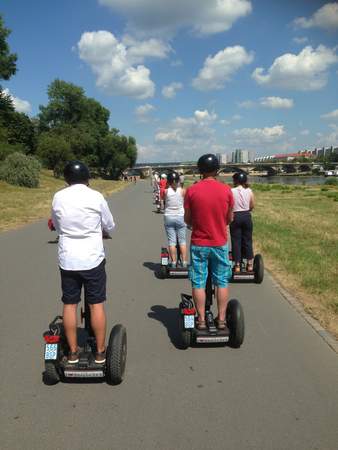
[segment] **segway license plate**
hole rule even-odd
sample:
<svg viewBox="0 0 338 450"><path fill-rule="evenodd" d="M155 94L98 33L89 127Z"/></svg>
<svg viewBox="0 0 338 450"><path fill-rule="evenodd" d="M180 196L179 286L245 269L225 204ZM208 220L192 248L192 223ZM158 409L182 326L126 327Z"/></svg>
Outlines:
<svg viewBox="0 0 338 450"><path fill-rule="evenodd" d="M55 360L57 359L58 349L58 344L56 343L52 343L54 344L46 344L45 347L45 360Z"/></svg>
<svg viewBox="0 0 338 450"><path fill-rule="evenodd" d="M195 319L194 315L184 315L184 325L185 329L191 329L195 327Z"/></svg>
<svg viewBox="0 0 338 450"><path fill-rule="evenodd" d="M168 257L162 257L161 260L161 265L166 266L168 265L169 261Z"/></svg>

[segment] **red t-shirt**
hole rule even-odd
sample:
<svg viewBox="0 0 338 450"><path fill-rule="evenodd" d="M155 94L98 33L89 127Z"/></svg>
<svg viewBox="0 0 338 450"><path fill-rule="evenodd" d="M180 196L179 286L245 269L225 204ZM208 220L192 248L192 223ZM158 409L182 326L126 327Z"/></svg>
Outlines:
<svg viewBox="0 0 338 450"><path fill-rule="evenodd" d="M233 195L229 186L223 184L212 178L207 178L191 186L187 191L185 196L184 205L185 209L189 209L191 213L192 224L192 228L191 245L216 247L225 245L227 242L227 219L229 208L233 208L234 202Z"/></svg>

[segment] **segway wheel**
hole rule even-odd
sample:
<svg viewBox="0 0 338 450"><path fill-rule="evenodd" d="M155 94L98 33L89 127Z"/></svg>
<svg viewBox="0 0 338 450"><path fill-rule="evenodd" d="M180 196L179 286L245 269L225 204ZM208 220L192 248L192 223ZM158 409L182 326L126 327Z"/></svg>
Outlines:
<svg viewBox="0 0 338 450"><path fill-rule="evenodd" d="M127 337L126 330L124 326L120 324L114 326L110 334L109 341L107 348L106 357L106 376L108 384L115 385L119 384L122 382L125 370L126 363L127 349Z"/></svg>
<svg viewBox="0 0 338 450"><path fill-rule="evenodd" d="M161 279L163 279L167 278L167 266L161 265L160 269L159 270L159 275Z"/></svg>
<svg viewBox="0 0 338 450"><path fill-rule="evenodd" d="M226 321L230 331L229 341L229 345L234 348L239 348L242 344L244 340L244 314L241 305L237 299L233 299L228 302L226 313Z"/></svg>
<svg viewBox="0 0 338 450"><path fill-rule="evenodd" d="M179 326L181 337L181 347L182 349L186 349L190 347L192 344L192 336L191 331L185 329L184 326L184 320L181 314L179 316Z"/></svg>
<svg viewBox="0 0 338 450"><path fill-rule="evenodd" d="M44 384L49 385L53 385L57 384L60 380L60 376L54 363L50 361L45 361L45 371L43 375L43 380Z"/></svg>
<svg viewBox="0 0 338 450"><path fill-rule="evenodd" d="M264 264L262 256L260 254L256 254L254 258L254 262L253 266L254 270L254 279L255 283L259 284L262 283L264 276Z"/></svg>

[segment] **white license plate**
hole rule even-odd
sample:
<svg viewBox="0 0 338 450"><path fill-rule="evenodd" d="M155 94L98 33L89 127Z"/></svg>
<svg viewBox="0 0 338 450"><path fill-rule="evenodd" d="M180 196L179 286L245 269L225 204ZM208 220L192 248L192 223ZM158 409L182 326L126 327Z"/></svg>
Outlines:
<svg viewBox="0 0 338 450"><path fill-rule="evenodd" d="M162 257L161 260L161 264L164 265L168 265L169 261L167 257Z"/></svg>
<svg viewBox="0 0 338 450"><path fill-rule="evenodd" d="M56 360L57 358L58 348L58 344L56 343L52 343L54 344L46 344L45 347L45 360Z"/></svg>
<svg viewBox="0 0 338 450"><path fill-rule="evenodd" d="M194 328L195 324L195 319L194 315L184 315L184 326L187 330L188 329Z"/></svg>
<svg viewBox="0 0 338 450"><path fill-rule="evenodd" d="M92 371L89 370L85 371L73 371L67 370L63 372L65 376L71 378L100 378L104 377L104 373L102 370Z"/></svg>

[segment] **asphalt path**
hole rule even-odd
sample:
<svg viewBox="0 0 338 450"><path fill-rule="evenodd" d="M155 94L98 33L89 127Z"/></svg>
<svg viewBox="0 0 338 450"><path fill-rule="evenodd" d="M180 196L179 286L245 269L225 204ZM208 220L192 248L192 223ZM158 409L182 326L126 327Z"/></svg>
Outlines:
<svg viewBox="0 0 338 450"><path fill-rule="evenodd" d="M338 356L279 293L267 275L262 285L231 285L231 297L239 299L244 309L246 326L245 342L239 350L226 347L180 349L177 318L180 292L190 293L189 280L160 280L155 277L154 270L159 263L161 246L166 243L162 216L154 214L149 182L143 181L112 196L109 201L117 226L112 240L106 241L108 285L107 313L110 324L123 323L128 329L128 353L125 380L121 385L112 387L102 383L63 383L50 387L42 383L43 361L43 333L52 319L61 311L59 274L57 266L56 245L47 243L52 237L45 220L13 231L0 234L1 267L0 271L1 301L0 330L1 367L0 374L0 449L7 449L145 449L186 449L329 450L338 450Z"/></svg>

